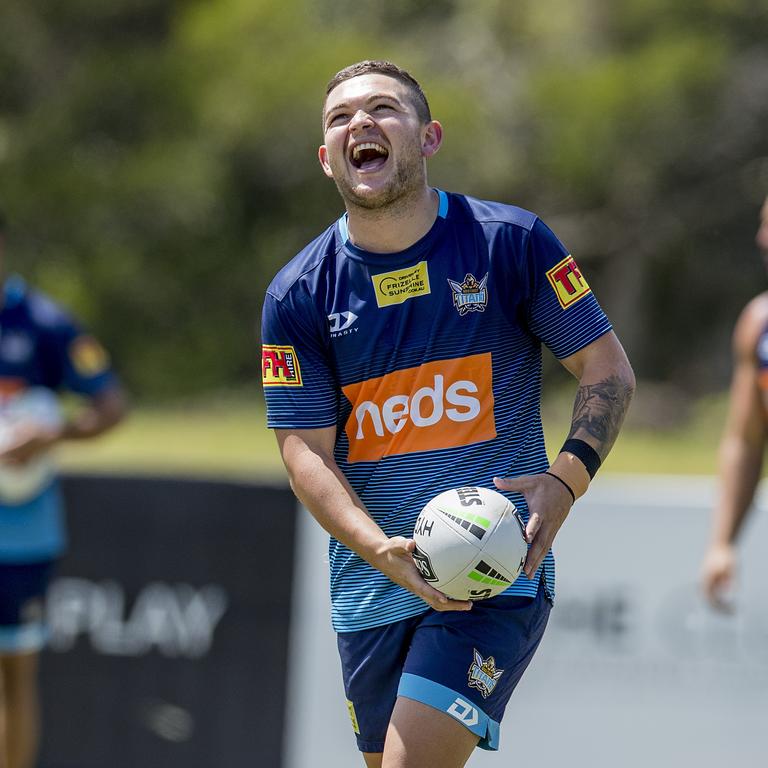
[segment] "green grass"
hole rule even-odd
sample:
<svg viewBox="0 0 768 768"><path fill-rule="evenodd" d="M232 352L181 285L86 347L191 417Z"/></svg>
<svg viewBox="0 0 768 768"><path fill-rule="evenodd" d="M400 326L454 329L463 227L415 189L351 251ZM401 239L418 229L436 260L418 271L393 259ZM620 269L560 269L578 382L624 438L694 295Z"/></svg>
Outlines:
<svg viewBox="0 0 768 768"><path fill-rule="evenodd" d="M273 434L266 429L263 405L258 401L212 401L169 408L135 408L126 420L113 431L96 440L68 443L59 447L59 464L65 469L84 471L110 471L211 476L284 482L285 474Z"/></svg>
<svg viewBox="0 0 768 768"><path fill-rule="evenodd" d="M61 466L69 470L178 474L285 482L285 475L273 435L265 426L264 408L260 398L208 399L170 408L136 407L125 422L113 432L97 440L62 445L58 451ZM715 474L718 441L725 415L725 398L721 396L699 402L690 409L690 416L684 424L671 428L647 427L649 418L630 418L602 472L632 473ZM548 449L552 452L563 443L570 420L570 400L565 397L547 402L543 411Z"/></svg>
<svg viewBox="0 0 768 768"><path fill-rule="evenodd" d="M725 394L701 399L693 403L683 401L674 403L664 409L657 403L644 401L642 395L633 404L623 430L600 472L662 474L697 474L712 475L716 473L718 446L727 412L727 399ZM543 411L547 446L551 456L564 441L570 421L570 403L561 398L545 404Z"/></svg>

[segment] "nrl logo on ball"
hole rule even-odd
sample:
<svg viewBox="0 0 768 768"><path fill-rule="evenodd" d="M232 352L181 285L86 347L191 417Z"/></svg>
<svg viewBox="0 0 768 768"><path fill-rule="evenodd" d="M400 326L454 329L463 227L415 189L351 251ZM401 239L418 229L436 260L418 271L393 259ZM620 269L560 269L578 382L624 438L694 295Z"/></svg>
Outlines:
<svg viewBox="0 0 768 768"><path fill-rule="evenodd" d="M486 698L492 693L504 671L503 669L497 669L495 665L495 660L493 656L484 659L474 648L474 660L468 671L468 686L479 690L483 697Z"/></svg>

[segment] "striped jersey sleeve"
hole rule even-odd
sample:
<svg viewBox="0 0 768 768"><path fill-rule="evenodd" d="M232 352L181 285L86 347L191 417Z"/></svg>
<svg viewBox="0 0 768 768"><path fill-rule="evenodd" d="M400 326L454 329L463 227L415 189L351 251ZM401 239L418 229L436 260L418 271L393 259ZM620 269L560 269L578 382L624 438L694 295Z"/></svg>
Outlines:
<svg viewBox="0 0 768 768"><path fill-rule="evenodd" d="M543 342L559 360L570 356L611 330L611 325L598 303L577 263L554 234L542 221L537 219L531 230L528 245L528 267L531 271L529 278L531 293L528 308L528 322L531 332Z"/></svg>
<svg viewBox="0 0 768 768"><path fill-rule="evenodd" d="M262 316L262 378L269 428L286 429L310 429L336 426L339 406L338 384L329 364L326 343L308 305L310 303L298 287L286 293L281 299L268 293L265 300Z"/></svg>

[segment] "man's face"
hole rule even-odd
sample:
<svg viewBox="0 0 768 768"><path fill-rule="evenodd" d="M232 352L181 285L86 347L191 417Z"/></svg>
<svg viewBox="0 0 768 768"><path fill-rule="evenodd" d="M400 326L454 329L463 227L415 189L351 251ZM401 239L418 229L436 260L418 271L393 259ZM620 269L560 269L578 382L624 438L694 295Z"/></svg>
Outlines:
<svg viewBox="0 0 768 768"><path fill-rule="evenodd" d="M435 122L424 124L419 120L409 89L397 80L381 74L366 74L343 82L327 96L324 114L324 143L319 150L319 159L327 176L333 179L346 203L369 209L381 208L426 185L425 158L437 151L441 137L440 125Z"/></svg>

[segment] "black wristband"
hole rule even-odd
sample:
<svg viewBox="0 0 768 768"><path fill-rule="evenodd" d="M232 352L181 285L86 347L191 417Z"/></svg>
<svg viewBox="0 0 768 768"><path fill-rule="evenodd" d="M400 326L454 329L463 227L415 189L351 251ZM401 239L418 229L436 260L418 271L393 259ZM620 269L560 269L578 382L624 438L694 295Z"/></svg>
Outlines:
<svg viewBox="0 0 768 768"><path fill-rule="evenodd" d="M576 499L573 491L567 483L563 479L556 475L548 471L545 471L544 474L548 475L553 478L557 480L564 486L571 496L574 503Z"/></svg>
<svg viewBox="0 0 768 768"><path fill-rule="evenodd" d="M591 479L594 477L601 464L601 460L595 449L586 442L579 439L567 439L560 450L560 452L569 452L578 458L584 465Z"/></svg>

